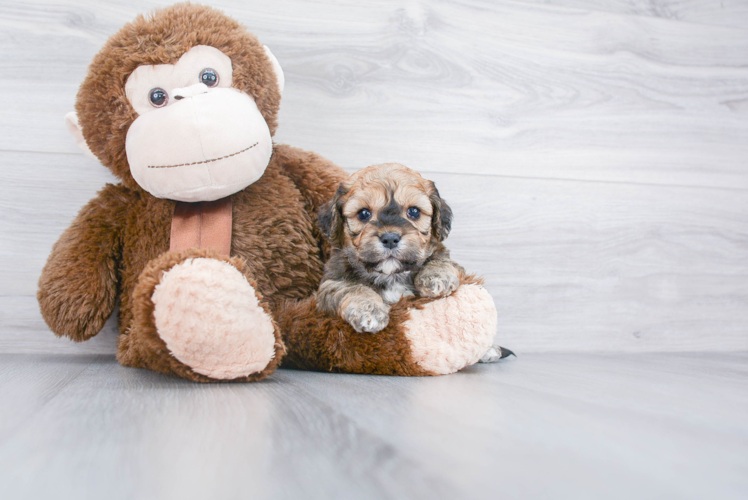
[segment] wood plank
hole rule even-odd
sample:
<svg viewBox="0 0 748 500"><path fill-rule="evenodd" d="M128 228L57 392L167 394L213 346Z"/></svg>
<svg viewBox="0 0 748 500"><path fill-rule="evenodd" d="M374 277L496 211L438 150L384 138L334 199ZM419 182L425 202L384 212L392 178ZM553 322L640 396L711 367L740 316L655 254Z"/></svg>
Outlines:
<svg viewBox="0 0 748 500"><path fill-rule="evenodd" d="M254 384L199 385L152 372L119 367L113 359L95 362L0 447L0 480L8 497L29 498L53 494L57 498L87 497L130 498L292 498L300 495L316 498L346 498L345 493L356 491L359 498L386 498L418 492L433 498L453 497L453 488L440 477L424 472L418 462L401 455L397 449L294 386L273 381Z"/></svg>
<svg viewBox="0 0 748 500"><path fill-rule="evenodd" d="M533 350L600 350L649 351L748 350L748 198L745 191L617 184L510 179L432 174L434 179L455 208L454 230L447 242L454 258L484 276L499 310L499 344Z"/></svg>
<svg viewBox="0 0 748 500"><path fill-rule="evenodd" d="M384 161L428 164L430 170L541 178L579 179L748 188L748 173L743 160L748 154L748 34L746 30L679 20L681 9L701 16L706 10L691 3L677 7L670 18L585 10L512 2L392 2L316 3L289 1L280 10L275 4L224 2L218 6L249 26L274 50L286 72L288 83L281 114L278 140L315 150L350 169ZM62 116L72 107L75 91L91 58L110 33L152 4L143 2L76 3L53 7L35 2L0 6L0 55L0 105L5 111L0 127L0 150L74 152L61 122ZM718 13L721 18L740 17L742 5L728 2ZM625 3L646 10L649 3Z"/></svg>
<svg viewBox="0 0 748 500"><path fill-rule="evenodd" d="M455 212L453 231L446 243L457 260L470 270L483 275L500 311L498 342L519 351L576 350L659 351L663 350L708 351L748 350L748 200L745 190L737 190L508 178L423 172L426 177L433 179ZM67 350L75 352L114 352L114 325L110 322L104 338L78 345L53 338L41 319L35 298L37 278L53 244L78 211L109 177L105 170L74 155L64 155L0 152L0 163L16 165L0 188L0 209L5 215L0 221L0 255L4 256L0 276L0 352L27 352ZM421 171L428 165L410 164Z"/></svg>
<svg viewBox="0 0 748 500"><path fill-rule="evenodd" d="M742 499L748 492L748 354L693 355L663 354L530 354L501 364L476 366L458 374L443 377L411 378L339 375L281 370L265 382L253 384L198 385L151 372L120 367L112 358L98 357L0 444L0 484L8 498L204 498L519 498L627 499L631 498ZM5 355L0 360L14 360L16 372L55 369L52 357ZM14 383L2 372L0 384Z"/></svg>
<svg viewBox="0 0 748 500"><path fill-rule="evenodd" d="M90 355L70 355L66 356L44 355L14 355L0 354L0 401L4 401L0 408L0 446L13 435L16 430L21 427L88 367L98 357Z"/></svg>
<svg viewBox="0 0 748 500"><path fill-rule="evenodd" d="M745 355L677 355L650 354L634 355L558 354L532 354L498 365L477 365L458 374L415 382L389 379L327 375L299 376L298 382L361 425L368 426L395 442L401 449L423 457L438 470L448 471L462 492L479 490L487 498L505 497L510 498L696 498L713 495L717 498L738 498L745 487L722 475L727 466L735 473L747 470L748 461L740 450L748 444L745 420L747 405ZM725 490L709 492L712 479L726 486ZM699 485L700 480L680 482L682 478L694 475L709 481ZM701 441L708 433L710 444Z"/></svg>
<svg viewBox="0 0 748 500"><path fill-rule="evenodd" d="M715 1L693 0L656 0L652 1L630 0L529 0L529 2L568 8L597 11L610 12L635 16L656 17L680 22L684 21L699 24L704 24L748 29L748 4L741 0L725 0Z"/></svg>

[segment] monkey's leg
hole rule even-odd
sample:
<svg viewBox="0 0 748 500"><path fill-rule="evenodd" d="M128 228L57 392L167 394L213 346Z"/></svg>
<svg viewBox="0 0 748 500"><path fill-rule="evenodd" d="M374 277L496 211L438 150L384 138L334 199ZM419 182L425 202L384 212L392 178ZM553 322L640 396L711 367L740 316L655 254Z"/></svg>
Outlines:
<svg viewBox="0 0 748 500"><path fill-rule="evenodd" d="M211 250L188 249L175 252L168 252L151 262L141 274L132 298L133 322L121 336L118 347L118 358L123 365L147 368L201 382L222 381L248 381L261 379L273 372L284 352L277 326L262 298L245 274L245 266L240 259L222 256Z"/></svg>
<svg viewBox="0 0 748 500"><path fill-rule="evenodd" d="M492 298L479 281L465 276L460 287L449 296L438 299L404 299L391 307L388 326L376 333L358 332L338 315L317 311L315 297L296 303L290 303L280 309L277 318L288 353L283 362L286 367L326 371L391 375L437 375L453 373L479 361L492 345L497 325L496 309Z"/></svg>
<svg viewBox="0 0 748 500"><path fill-rule="evenodd" d="M323 312L317 308L315 296L299 302L289 302L284 306L279 307L276 316L287 351L282 363L282 367L311 370L350 373L409 376L428 375L434 374L419 367L413 360L409 343L402 325L408 314L407 307L398 304L390 312L389 325L377 333L359 332L336 312Z"/></svg>

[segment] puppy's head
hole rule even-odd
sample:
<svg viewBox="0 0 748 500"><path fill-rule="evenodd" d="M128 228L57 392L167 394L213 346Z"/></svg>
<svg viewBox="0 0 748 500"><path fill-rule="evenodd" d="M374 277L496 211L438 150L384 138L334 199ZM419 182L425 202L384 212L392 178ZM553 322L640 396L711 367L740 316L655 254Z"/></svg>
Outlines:
<svg viewBox="0 0 748 500"><path fill-rule="evenodd" d="M432 254L437 245L447 237L451 227L452 211L441 198L433 182L423 179L420 174L400 164L383 164L368 167L357 172L341 184L334 198L320 209L319 220L321 228L334 247L342 249L352 258L364 264L368 270L388 274L419 266Z"/></svg>

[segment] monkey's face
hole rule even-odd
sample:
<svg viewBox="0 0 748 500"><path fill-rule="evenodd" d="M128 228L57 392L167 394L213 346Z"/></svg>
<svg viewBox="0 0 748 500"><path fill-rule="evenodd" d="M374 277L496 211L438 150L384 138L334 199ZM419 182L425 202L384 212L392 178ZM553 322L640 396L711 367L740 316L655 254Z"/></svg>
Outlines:
<svg viewBox="0 0 748 500"><path fill-rule="evenodd" d="M445 238L451 222L451 210L440 197L433 183L422 178L418 173L399 164L386 164L369 167L357 172L339 189L335 199L322 209L320 220L323 229L338 247L351 259L363 264L368 272L390 274L419 267L433 252L437 243Z"/></svg>
<svg viewBox="0 0 748 500"><path fill-rule="evenodd" d="M183 201L211 201L233 194L254 182L262 176L272 153L272 142L268 126L251 96L232 87L233 70L230 58L217 49L209 46L196 46L189 50L174 64L139 66L128 78L125 88L127 97L138 115L128 130L126 138L126 153L132 176L141 187L155 196Z"/></svg>
<svg viewBox="0 0 748 500"><path fill-rule="evenodd" d="M233 194L259 179L268 165L272 152L271 136L275 131L284 75L273 54L239 23L210 7L182 3L158 10L148 16L139 16L112 36L96 56L78 93L75 112L65 116L68 126L82 150L96 157L130 188L139 186L157 197L185 201L211 201Z"/></svg>

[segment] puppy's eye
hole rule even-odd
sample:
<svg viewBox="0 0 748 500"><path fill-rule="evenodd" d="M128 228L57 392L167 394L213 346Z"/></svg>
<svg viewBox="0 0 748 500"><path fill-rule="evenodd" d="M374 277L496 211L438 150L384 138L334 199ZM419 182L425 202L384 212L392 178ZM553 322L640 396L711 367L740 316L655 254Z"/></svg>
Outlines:
<svg viewBox="0 0 748 500"><path fill-rule="evenodd" d="M219 80L218 74L214 69L210 68L206 68L201 71L199 76L200 82L204 84L209 87L213 87L217 85Z"/></svg>
<svg viewBox="0 0 748 500"><path fill-rule="evenodd" d="M357 217L361 222L365 222L369 221L372 215L369 209L362 209L357 213Z"/></svg>
<svg viewBox="0 0 748 500"><path fill-rule="evenodd" d="M163 107L167 104L168 100L168 95L164 89L160 88L153 88L149 93L149 100L152 105L157 108Z"/></svg>
<svg viewBox="0 0 748 500"><path fill-rule="evenodd" d="M410 219L415 220L419 219L421 214L420 210L416 207L409 207L407 211L407 215Z"/></svg>

